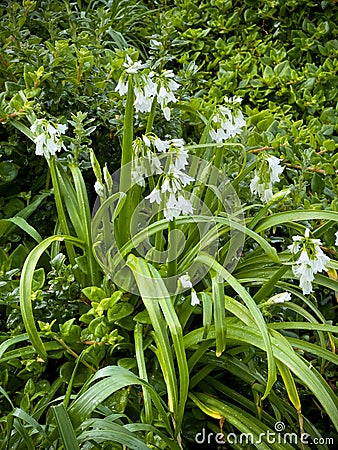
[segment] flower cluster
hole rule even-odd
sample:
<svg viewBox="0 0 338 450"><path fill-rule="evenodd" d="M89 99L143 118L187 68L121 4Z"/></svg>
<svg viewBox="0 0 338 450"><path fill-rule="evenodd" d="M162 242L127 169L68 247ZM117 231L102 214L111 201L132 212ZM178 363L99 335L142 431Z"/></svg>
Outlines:
<svg viewBox="0 0 338 450"><path fill-rule="evenodd" d="M36 155L44 155L48 159L62 149L66 149L62 141L62 134L64 134L67 129L67 126L62 124L51 124L48 120L44 119L36 119L34 123L31 125L30 129L34 135L34 142L36 145Z"/></svg>
<svg viewBox="0 0 338 450"><path fill-rule="evenodd" d="M279 175L283 172L284 168L280 164L280 159L274 156L265 156L265 154L261 155L258 167L255 172L255 175L250 184L250 189L252 193L258 195L262 201L267 202L270 200L273 195L272 187L274 183L279 181Z"/></svg>
<svg viewBox="0 0 338 450"><path fill-rule="evenodd" d="M163 194L166 202L163 212L165 218L171 221L181 215L189 214L193 214L193 208L190 200L185 198L183 194L183 188L192 182L194 179L179 169L175 167L175 164L170 164L168 172L164 175L160 193ZM155 188L148 197L151 202L155 192L159 188Z"/></svg>
<svg viewBox="0 0 338 450"><path fill-rule="evenodd" d="M183 188L190 184L194 179L184 172L185 168L188 163L188 152L184 147L184 143L183 139L178 139L162 140L152 133L150 133L139 138L135 138L133 145L133 149L132 178L134 182L143 187L145 186L145 177L152 175L161 175L157 185L146 198L151 203L164 204L163 215L168 221L178 217L182 214L193 214L193 209L191 203L184 195ZM159 154L163 153L164 158L160 159ZM163 163L167 166L164 170Z"/></svg>
<svg viewBox="0 0 338 450"><path fill-rule="evenodd" d="M224 100L227 106L220 106L217 112L212 116L211 121L211 128L209 132L211 139L218 143L223 143L227 140L242 132L242 129L246 124L244 117L240 109L235 105L241 103L242 99L236 96L232 98L225 98Z"/></svg>
<svg viewBox="0 0 338 450"><path fill-rule="evenodd" d="M128 90L128 76L131 74L138 74L134 78L134 91L135 99L134 106L136 112L150 112L153 102L155 99L160 106L167 121L169 121L171 116L171 112L168 104L171 102L178 102L173 92L177 91L180 86L174 79L174 74L172 70L164 70L161 74L157 74L149 69L146 64L143 64L139 61L133 62L129 55L126 55L126 60L123 65L125 68L114 90L122 96L126 94Z"/></svg>
<svg viewBox="0 0 338 450"><path fill-rule="evenodd" d="M297 261L293 264L292 269L294 274L300 281L300 286L303 290L303 294L306 295L312 292L312 282L316 273L321 272L325 269L325 265L329 261L329 257L325 255L320 247L322 244L319 239L313 239L309 238L309 231L307 228L304 236L293 236L293 244L289 245L288 247L292 254L297 254L301 251L300 255Z"/></svg>

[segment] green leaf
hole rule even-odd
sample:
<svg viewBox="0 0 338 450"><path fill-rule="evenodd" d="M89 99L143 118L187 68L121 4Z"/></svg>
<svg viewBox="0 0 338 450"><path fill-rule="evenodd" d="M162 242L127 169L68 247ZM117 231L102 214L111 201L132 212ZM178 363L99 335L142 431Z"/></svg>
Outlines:
<svg viewBox="0 0 338 450"><path fill-rule="evenodd" d="M223 280L218 276L217 272L211 271L212 293L213 305L215 330L216 338L216 356L220 356L224 352L226 345L226 329L225 308L225 304L224 287Z"/></svg>
<svg viewBox="0 0 338 450"><path fill-rule="evenodd" d="M92 302L96 302L98 303L107 296L105 292L102 288L95 286L89 286L82 289L82 293Z"/></svg>
<svg viewBox="0 0 338 450"><path fill-rule="evenodd" d="M70 236L51 236L38 244L30 253L27 258L23 267L20 282L20 305L23 322L30 340L36 351L43 360L47 359L47 354L45 348L37 331L34 318L31 300L32 288L32 284L37 263L42 255L53 242L67 240L78 246L83 247L83 243L79 240Z"/></svg>
<svg viewBox="0 0 338 450"><path fill-rule="evenodd" d="M157 270L151 265L140 258L130 255L126 264L132 269L144 303L147 309L153 325L155 333L155 339L159 350L161 354L160 363L164 377L167 381L169 401L170 408L173 410L176 424L176 432L179 433L182 425L189 384L189 374L183 339L183 331L170 297L163 280ZM172 354L169 352L170 348L169 340L166 331L168 325L176 355L179 372L179 397L177 391L177 382ZM161 308L163 315L161 313L158 306Z"/></svg>
<svg viewBox="0 0 338 450"><path fill-rule="evenodd" d="M128 316L131 315L134 310L134 307L129 303L123 303L119 302L119 303L113 306L108 309L107 317L109 322L114 322L118 320Z"/></svg>
<svg viewBox="0 0 338 450"><path fill-rule="evenodd" d="M75 431L69 416L65 407L62 403L56 406L52 406L52 410L55 418L59 434L64 447L64 449L71 450L79 450L80 448L77 440Z"/></svg>
<svg viewBox="0 0 338 450"><path fill-rule="evenodd" d="M159 414L168 432L171 434L171 428L167 414L160 398L153 388L147 383L139 378L131 372L119 366L109 366L99 370L83 388L81 393L77 395L75 399L69 407L68 412L74 427L77 428L101 403L113 393L124 387L132 385L141 385L146 387Z"/></svg>
<svg viewBox="0 0 338 450"><path fill-rule="evenodd" d="M267 326L262 314L254 300L242 285L221 265L208 255L201 254L195 259L209 267L211 267L238 293L247 306L261 334L265 344L265 351L267 352L268 370L268 379L263 399L267 396L276 380L277 376L275 363L271 345L270 336Z"/></svg>
<svg viewBox="0 0 338 450"><path fill-rule="evenodd" d="M1 162L0 163L0 181L4 183L8 183L14 181L18 174L18 168L14 163L7 161L3 161Z"/></svg>

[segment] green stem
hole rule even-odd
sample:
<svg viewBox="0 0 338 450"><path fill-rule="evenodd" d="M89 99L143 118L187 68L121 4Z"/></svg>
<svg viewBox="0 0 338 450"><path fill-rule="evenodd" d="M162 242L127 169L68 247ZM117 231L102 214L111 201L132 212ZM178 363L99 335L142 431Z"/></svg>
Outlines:
<svg viewBox="0 0 338 450"><path fill-rule="evenodd" d="M75 187L78 204L78 210L83 226L83 236L80 236L86 245L86 253L90 286L100 286L101 278L99 266L94 256L91 228L91 216L86 188L82 173L77 164L70 164L70 169L72 174Z"/></svg>
<svg viewBox="0 0 338 450"><path fill-rule="evenodd" d="M177 271L177 261L176 257L177 253L177 245L175 237L176 222L174 218L173 220L169 222L168 227L168 242L169 246L168 251L168 268L167 272L169 277L176 275ZM170 242L169 240L170 237Z"/></svg>
<svg viewBox="0 0 338 450"><path fill-rule="evenodd" d="M116 236L119 246L124 244L130 239L130 217L133 211L132 196L131 188L132 184L131 177L131 164L133 155L132 152L133 136L134 102L133 79L131 75L129 75L128 82L128 87L126 107L124 121L121 162L120 181L120 192L125 192L127 196L124 207L121 211L117 224L116 231Z"/></svg>
<svg viewBox="0 0 338 450"><path fill-rule="evenodd" d="M146 129L145 133L147 134L147 133L151 132L153 125L155 116L157 100L157 97L155 96L152 103L151 110L148 117Z"/></svg>
<svg viewBox="0 0 338 450"><path fill-rule="evenodd" d="M49 166L50 174L53 186L55 202L59 221L62 235L70 235L70 233L64 208L61 196L60 188L56 171L55 160L53 156L48 162ZM65 242L66 249L68 256L70 262L73 267L76 265L76 253L73 245L69 242ZM76 269L75 274L78 282L83 283L83 274L79 273L81 272Z"/></svg>
<svg viewBox="0 0 338 450"><path fill-rule="evenodd" d="M133 127L134 109L133 105L134 101L133 80L131 74L128 79L128 87L126 107L124 120L124 124L122 144L121 168L120 191L126 192L130 186L130 178L124 178L121 174L126 172L125 166L132 162L132 154L133 132ZM128 175L128 173L125 174Z"/></svg>
<svg viewBox="0 0 338 450"><path fill-rule="evenodd" d="M216 152L214 163L213 165L218 169L220 168L223 156L223 151L220 147ZM215 198L215 196L212 190L208 189L206 193L204 201L207 206L211 205L211 204ZM209 180L208 183L210 185L215 185L215 184L217 180L218 174L213 170Z"/></svg>
<svg viewBox="0 0 338 450"><path fill-rule="evenodd" d="M136 359L138 367L139 373L139 377L144 380L148 382L148 377L147 372L144 355L143 334L143 325L138 322L135 326L134 332L135 344L135 349ZM153 420L152 409L151 398L148 391L146 387L142 387L143 393L145 413L145 422L151 424Z"/></svg>

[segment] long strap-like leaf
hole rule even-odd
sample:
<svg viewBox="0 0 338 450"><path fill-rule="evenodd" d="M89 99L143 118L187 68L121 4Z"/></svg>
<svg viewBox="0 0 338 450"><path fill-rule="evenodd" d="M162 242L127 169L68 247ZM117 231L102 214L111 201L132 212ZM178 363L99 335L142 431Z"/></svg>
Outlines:
<svg viewBox="0 0 338 450"><path fill-rule="evenodd" d="M83 241L70 236L52 236L47 238L37 245L30 253L26 259L23 267L20 282L20 306L24 325L30 340L34 348L41 358L45 360L47 356L46 350L37 331L34 319L31 297L32 291L32 283L35 269L39 260L42 255L53 242L58 241L64 241L66 240L80 247L84 247Z"/></svg>

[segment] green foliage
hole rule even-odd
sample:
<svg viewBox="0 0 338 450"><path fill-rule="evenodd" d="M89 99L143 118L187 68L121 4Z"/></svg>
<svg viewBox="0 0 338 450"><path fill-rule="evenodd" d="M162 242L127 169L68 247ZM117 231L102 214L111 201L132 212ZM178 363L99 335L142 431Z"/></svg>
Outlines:
<svg viewBox="0 0 338 450"><path fill-rule="evenodd" d="M213 437L222 432L227 448L328 449L337 437L337 331L338 266L335 233L338 228L337 177L337 5L336 1L228 0L175 0L154 2L130 0L91 0L40 2L11 0L1 3L0 114L0 449L31 449L192 448L202 429ZM129 190L135 138L143 142L153 134L162 138L184 138L190 154L204 159L207 165L189 169L197 182L186 188L196 196L195 213L168 221L158 213L149 224L137 223L137 233L130 239L129 227L134 210L159 181L157 175L148 179L146 187L135 186ZM125 68L126 59L149 61L149 71L174 70L181 85L171 109L171 122L164 119L155 97L149 114L135 111L134 73L130 71L126 100L115 89ZM294 236L305 234L322 241L321 250L330 258L324 272L315 274L312 294L303 295L293 268L299 255L288 250ZM214 114L225 97L242 96L247 126L241 135L219 145L210 137ZM284 169L273 195L264 205L249 187L255 173L266 172L265 155L278 156ZM60 153L43 158L35 155L37 137L29 126L41 119L56 126L68 124L67 133L60 137ZM227 177L240 200L245 217L234 220L222 207L222 191L212 182L221 174ZM203 278L191 289L174 294L166 278L186 272L193 262L205 270ZM282 421L285 433L307 434L319 443L271 442L267 438ZM138 290L128 292L110 278L123 257L127 262L122 275L134 280ZM155 262L138 254L145 239L155 245L157 252L168 252L168 261ZM110 244L112 225L118 245L102 247L104 275L97 250L101 238ZM100 198L100 211L107 214L102 222L90 215L97 192ZM254 442L233 443L230 437L251 433ZM216 239L218 247L215 258L206 253L207 244ZM231 242L238 232L244 241L232 254ZM196 212L199 201L204 202L213 217ZM214 226L200 240L198 224L205 228L211 221ZM111 175L123 163L119 185ZM181 249L180 233L189 237Z"/></svg>

